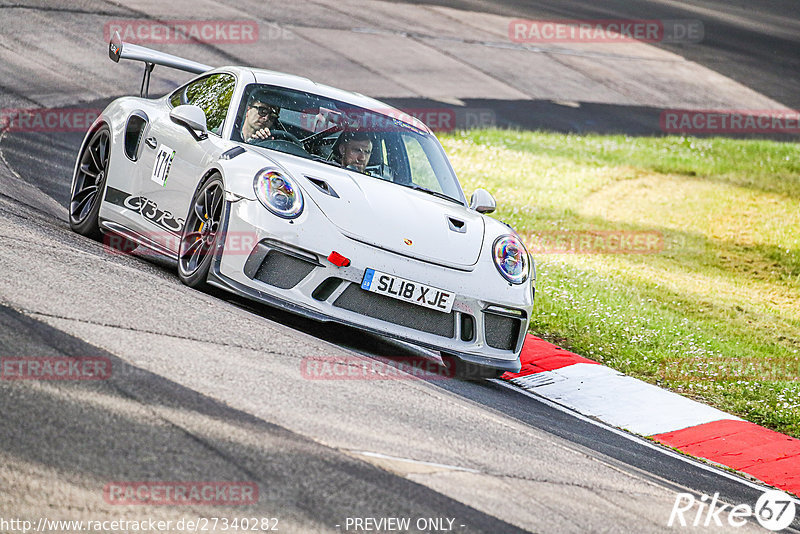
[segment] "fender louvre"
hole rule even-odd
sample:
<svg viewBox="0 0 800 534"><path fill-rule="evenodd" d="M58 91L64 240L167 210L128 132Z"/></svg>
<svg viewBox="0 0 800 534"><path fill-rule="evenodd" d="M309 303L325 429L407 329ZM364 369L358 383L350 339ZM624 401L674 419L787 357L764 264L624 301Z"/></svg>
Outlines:
<svg viewBox="0 0 800 534"><path fill-rule="evenodd" d="M237 146L226 151L220 155L220 160L230 160L246 152L247 151L243 147Z"/></svg>

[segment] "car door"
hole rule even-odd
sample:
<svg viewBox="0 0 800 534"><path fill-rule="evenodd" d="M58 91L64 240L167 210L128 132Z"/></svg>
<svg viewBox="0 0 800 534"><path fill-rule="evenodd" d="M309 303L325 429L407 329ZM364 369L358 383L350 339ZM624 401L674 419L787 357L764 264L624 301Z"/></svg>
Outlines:
<svg viewBox="0 0 800 534"><path fill-rule="evenodd" d="M150 160L141 162L139 179L142 223L149 228L149 238L173 251L177 251L178 241L192 196L205 169L225 149L220 133L224 127L236 81L234 75L227 73L220 73L202 77L189 83L172 94L169 100L169 110L153 120L145 142ZM208 131L207 139L199 139L184 126L171 121L168 111L180 104L191 104L199 106L205 113Z"/></svg>

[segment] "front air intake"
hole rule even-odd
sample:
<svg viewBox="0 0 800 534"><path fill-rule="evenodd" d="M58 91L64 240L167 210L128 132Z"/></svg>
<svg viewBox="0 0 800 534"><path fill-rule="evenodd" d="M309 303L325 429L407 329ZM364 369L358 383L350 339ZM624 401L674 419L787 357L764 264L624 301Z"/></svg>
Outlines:
<svg viewBox="0 0 800 534"><path fill-rule="evenodd" d="M294 287L304 279L315 268L314 264L294 256L286 254L277 250L270 250L266 255L263 261L252 278L281 289L290 289Z"/></svg>
<svg viewBox="0 0 800 534"><path fill-rule="evenodd" d="M484 310L484 318L485 338L487 345L493 348L503 350L515 350L519 337L523 321L522 318L499 314Z"/></svg>

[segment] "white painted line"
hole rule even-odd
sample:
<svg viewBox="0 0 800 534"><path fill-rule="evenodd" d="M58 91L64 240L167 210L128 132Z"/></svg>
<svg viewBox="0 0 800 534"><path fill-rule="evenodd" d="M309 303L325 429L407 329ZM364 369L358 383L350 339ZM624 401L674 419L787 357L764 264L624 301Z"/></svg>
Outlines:
<svg viewBox="0 0 800 534"><path fill-rule="evenodd" d="M541 396L569 407L585 415L595 417L613 426L626 429L641 435L650 436L682 429L724 419L741 420L737 417L669 391L625 375L605 366L592 364L579 363L563 368L541 373L535 378L513 379L514 383Z"/></svg>
<svg viewBox="0 0 800 534"><path fill-rule="evenodd" d="M531 398L547 406L580 420L591 424L655 451L679 460L692 466L742 484L759 491L766 491L769 487L762 484L758 484L739 476L727 472L676 452L648 441L641 437L586 416L572 409L527 390L515 386L502 379L494 379L493 382Z"/></svg>

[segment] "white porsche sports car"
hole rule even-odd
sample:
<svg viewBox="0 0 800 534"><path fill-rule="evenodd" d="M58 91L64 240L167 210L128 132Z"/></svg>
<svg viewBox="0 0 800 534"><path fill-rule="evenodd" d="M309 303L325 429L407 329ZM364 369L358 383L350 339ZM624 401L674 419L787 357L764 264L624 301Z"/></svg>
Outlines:
<svg viewBox="0 0 800 534"><path fill-rule="evenodd" d="M532 312L534 265L519 236L510 227L484 214L495 210L495 200L486 190L476 190L469 204L439 141L423 123L379 101L287 74L244 67L212 67L121 41L117 34L109 45L110 58L142 61L145 66L141 97L121 97L110 104L88 131L79 151L71 187L70 222L74 231L130 250L140 245L177 259L180 280L197 289L208 284L318 320L337 322L439 351L458 365L491 376L520 369L519 356ZM156 64L199 74L196 78L161 98L147 99L150 73Z"/></svg>

